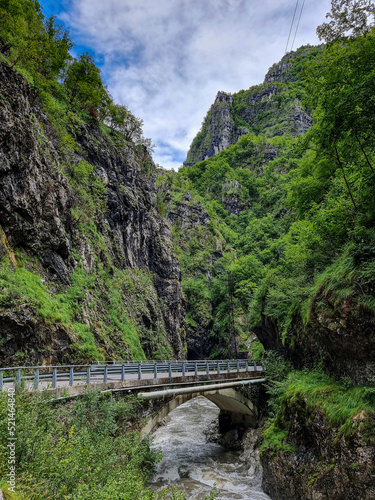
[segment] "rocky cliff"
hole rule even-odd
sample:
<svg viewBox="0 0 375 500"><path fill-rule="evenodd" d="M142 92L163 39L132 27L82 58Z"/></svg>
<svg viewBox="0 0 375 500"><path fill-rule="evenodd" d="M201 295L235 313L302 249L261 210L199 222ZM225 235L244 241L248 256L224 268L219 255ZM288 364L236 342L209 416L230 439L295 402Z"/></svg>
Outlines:
<svg viewBox="0 0 375 500"><path fill-rule="evenodd" d="M214 156L232 144L236 143L242 135L246 135L249 131L246 127L237 127L231 113L234 99L231 94L220 91L217 95L214 103L206 116L201 130L194 140L190 148L184 166L191 166L198 162Z"/></svg>
<svg viewBox="0 0 375 500"><path fill-rule="evenodd" d="M375 498L374 472L375 474L374 427L374 413L364 410L353 417L350 422L345 434L342 427L329 421L326 413L320 405L311 405L307 398L297 395L287 401L284 410L284 421L288 428L288 450L278 450L270 446L263 452L261 461L264 469L263 488L274 500L355 500L359 498L369 500ZM339 414L341 408L336 408L336 413Z"/></svg>
<svg viewBox="0 0 375 500"><path fill-rule="evenodd" d="M46 115L35 91L21 75L0 63L0 217L1 235L0 254L3 259L1 272L2 298L0 312L1 345L0 356L3 364L17 364L20 360L30 363L72 362L77 359L155 356L184 356L184 300L182 296L179 264L173 252L169 225L156 211L155 167L147 148L117 139L106 126L89 117L83 119L69 111L64 136Z"/></svg>
<svg viewBox="0 0 375 500"><path fill-rule="evenodd" d="M303 108L301 101L303 91L298 83L301 79L301 73L303 61L314 56L320 49L316 47L301 47L298 51L287 54L279 63L273 65L268 72L263 83L238 92L233 95L222 91L218 92L214 103L211 107L204 120L200 131L194 139L188 152L184 166L191 166L198 162L214 156L231 145L237 143L240 138L250 132L263 133L270 137L286 134L295 136L306 132L312 123L309 111Z"/></svg>

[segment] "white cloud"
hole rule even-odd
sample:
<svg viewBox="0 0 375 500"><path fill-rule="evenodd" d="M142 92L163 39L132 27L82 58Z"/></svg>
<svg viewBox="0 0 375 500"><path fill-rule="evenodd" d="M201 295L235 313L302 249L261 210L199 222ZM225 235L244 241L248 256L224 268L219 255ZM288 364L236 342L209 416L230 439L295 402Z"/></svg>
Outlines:
<svg viewBox="0 0 375 500"><path fill-rule="evenodd" d="M234 92L262 82L269 67L283 56L295 5L292 0L186 0L80 0L71 0L61 17L72 30L72 37L76 42L91 48L103 59L102 72L111 93L116 101L127 105L135 115L144 119L144 132L157 146L154 156L156 161L167 168L177 168L185 158L191 141L199 129L203 118L219 90ZM315 33L316 26L324 21L325 15L330 9L330 0L307 0L295 42L294 48L307 43L318 43Z"/></svg>

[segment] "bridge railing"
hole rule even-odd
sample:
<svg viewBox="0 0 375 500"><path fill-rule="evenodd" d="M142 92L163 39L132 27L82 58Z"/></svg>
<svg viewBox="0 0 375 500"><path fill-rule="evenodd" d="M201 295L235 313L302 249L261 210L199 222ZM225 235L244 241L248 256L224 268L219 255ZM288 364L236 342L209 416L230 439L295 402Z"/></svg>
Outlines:
<svg viewBox="0 0 375 500"><path fill-rule="evenodd" d="M226 373L246 371L263 371L262 361L257 359L247 360L242 359L238 360L196 360L192 361L176 360L155 361L151 360L141 361L120 361L102 362L86 365L24 366L0 368L0 390L9 387L26 385L29 390L37 390L41 388L55 388L59 386L68 386L98 383L106 383L112 381L124 381L128 379L159 378L166 374L168 378L178 375L182 376L218 373Z"/></svg>

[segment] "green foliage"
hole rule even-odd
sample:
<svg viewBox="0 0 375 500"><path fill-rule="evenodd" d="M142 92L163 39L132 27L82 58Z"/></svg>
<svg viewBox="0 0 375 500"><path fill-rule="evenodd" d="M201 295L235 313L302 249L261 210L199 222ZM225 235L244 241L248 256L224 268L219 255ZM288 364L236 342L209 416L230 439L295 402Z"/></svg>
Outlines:
<svg viewBox="0 0 375 500"><path fill-rule="evenodd" d="M123 305L123 280L111 280L105 272L103 277L90 274L78 266L71 276L71 284L65 291L55 294L41 279L37 274L21 266L14 270L4 263L0 269L0 277L1 289L0 300L4 305L11 306L17 310L25 302L30 304L44 321L51 324L60 323L70 332L73 340L76 335L77 341L72 344L76 349L78 358L85 360L96 360L104 358L96 344L98 337L104 337L108 343L113 336L120 335L117 339L117 346L112 346L119 356L126 357L130 355L135 359L145 359L137 330L129 320ZM99 329L90 327L80 319L89 294L95 301L106 304L106 314L101 318L106 320ZM104 282L104 276L108 283Z"/></svg>
<svg viewBox="0 0 375 500"><path fill-rule="evenodd" d="M129 500L154 499L154 494L147 489L146 482L160 456L160 452L150 450L147 442L142 440L140 434L130 429L140 408L139 403L132 398L121 399L117 401L111 396L101 396L95 392L89 392L82 397L68 403L56 405L46 401L51 396L22 393L16 397L17 440L16 453L17 488L20 499L37 500L60 499L83 500L92 498ZM7 465L6 428L7 424L6 393L1 393L0 398L0 441L0 473L4 478L8 470Z"/></svg>
<svg viewBox="0 0 375 500"><path fill-rule="evenodd" d="M317 33L320 40L323 40L327 43L347 38L353 38L364 35L369 32L374 25L375 5L369 0L332 0L331 12L325 16L332 19L329 23L324 23L317 28Z"/></svg>
<svg viewBox="0 0 375 500"><path fill-rule="evenodd" d="M0 5L0 51L8 57L11 62L12 66L20 65L34 74L39 73L49 80L53 80L60 75L71 58L69 52L73 45L70 39L68 31L64 30L62 26L56 24L54 16L45 20L38 2L31 0L1 0Z"/></svg>
<svg viewBox="0 0 375 500"><path fill-rule="evenodd" d="M131 113L126 106L115 105L103 82L100 71L89 53L84 53L73 59L69 52L73 45L68 30L57 24L54 15L47 19L43 15L39 2L32 0L0 0L0 54L5 61L24 75L37 90L47 112L56 129L63 147L73 151L77 148L70 135L69 128L78 118L71 113L83 113L85 120L100 119L109 123L111 132L117 131L117 138L143 146L151 153L153 146L151 140L144 137L142 131L142 121Z"/></svg>
<svg viewBox="0 0 375 500"><path fill-rule="evenodd" d="M110 104L110 98L103 84L99 68L97 68L90 54L85 53L80 56L78 60L74 60L68 67L64 81L64 84L69 93L69 101L70 105L76 106L87 111L91 109L102 111Z"/></svg>
<svg viewBox="0 0 375 500"><path fill-rule="evenodd" d="M262 343L261 342L256 340L251 343L250 350L252 354L252 358L255 359L261 359L265 357L266 352Z"/></svg>
<svg viewBox="0 0 375 500"><path fill-rule="evenodd" d="M107 106L107 115L106 117L109 123L110 127L112 133L117 132L127 141L131 141L138 145L144 146L151 153L154 147L150 138L144 138L142 129L143 123L142 119L135 117L125 105L119 105L112 103Z"/></svg>
<svg viewBox="0 0 375 500"><path fill-rule="evenodd" d="M359 430L364 441L370 444L375 441L374 427L369 433L369 426L375 417L375 387L354 386L346 382L337 382L325 375L320 369L315 371L292 371L286 376L281 376L278 381L273 381L269 389L270 399L271 416L267 423L262 447L262 451L271 446L274 451L281 450L290 452L293 448L293 444L287 441L290 428L290 416L296 411L303 411L307 418L312 418L317 411L322 412L329 426L339 429L337 437L343 436L347 439Z"/></svg>
<svg viewBox="0 0 375 500"><path fill-rule="evenodd" d="M97 175L93 166L86 161L82 160L68 163L66 167L65 172L71 185L74 189L75 197L72 213L73 217L78 222L88 224L91 222L95 222L107 212L107 189L103 180Z"/></svg>
<svg viewBox="0 0 375 500"><path fill-rule="evenodd" d="M198 195L210 218L209 226L201 234L211 231L213 239L201 239L197 228L184 232L174 229L174 238L184 277L183 288L187 290L190 329L198 328L201 319L199 310L205 311L205 325L218 340L228 336L228 270L232 277L233 306L237 333L245 338L251 335L251 328L259 323L262 314L276 325L286 344L293 346L293 324L308 324L310 307L318 293L330 294L335 304L350 297L353 314L360 306L372 311L375 306L372 274L374 267L374 250L371 242L375 213L374 197L375 133L373 120L374 70L374 33L370 32L364 36L318 48L301 48L286 61L290 66L281 83L276 82L272 98L253 124L245 116L255 116L256 95L266 91L266 85L234 94L233 116L238 126L251 125L252 132L214 157L182 169L169 186L172 198L179 182L179 197L188 190L192 199ZM270 138L269 122L280 124L284 133L286 129L282 114L294 99L302 100L307 109L314 109L314 123L308 133L298 139L287 136ZM202 142L211 118L206 117L199 138ZM235 259L229 264L224 255L234 250ZM233 204L237 205L239 215L229 213ZM269 79L279 69L270 68ZM201 256L205 256L206 265L202 264ZM216 255L218 247L223 258Z"/></svg>

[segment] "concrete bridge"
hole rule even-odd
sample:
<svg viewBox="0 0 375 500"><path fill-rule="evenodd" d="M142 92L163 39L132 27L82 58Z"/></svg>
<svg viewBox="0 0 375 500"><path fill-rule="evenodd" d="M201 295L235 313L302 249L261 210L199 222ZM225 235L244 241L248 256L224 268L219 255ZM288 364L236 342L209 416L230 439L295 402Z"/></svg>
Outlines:
<svg viewBox="0 0 375 500"><path fill-rule="evenodd" d="M156 429L169 413L182 404L198 396L203 396L212 402L220 409L219 420L219 429L222 435L233 429L242 428L243 430L257 425L259 418L258 407L259 391L254 390L256 385L261 384L266 380L253 371L244 373L239 377L201 377L204 380L162 385L137 390L137 397L142 399L143 403L144 414L148 419L142 430L142 434L146 435Z"/></svg>
<svg viewBox="0 0 375 500"><path fill-rule="evenodd" d="M186 360L146 361L125 361L97 362L86 365L27 366L8 367L0 368L0 391L9 387L23 386L28 390L54 389L57 395L62 393L77 394L89 388L97 389L138 386L137 380L144 382L152 379L154 384L160 379L175 379L179 377L193 377L192 380L197 379L203 374L211 376L230 375L234 373L240 374L252 371L257 372L262 371L263 367L261 360L245 360L198 360L190 361Z"/></svg>
<svg viewBox="0 0 375 500"><path fill-rule="evenodd" d="M77 397L89 389L115 393L118 398L122 395L134 394L142 401L143 409L142 417L147 421L141 432L145 434L153 431L171 411L189 400L198 396L204 396L220 408L219 425L222 435L234 428L246 428L255 426L258 420L257 400L259 396L255 387L264 382L263 375L264 368L259 360L221 360L177 361L156 361L99 363L88 365L52 366L0 368L0 389L6 390L12 387L22 386L30 391L46 390L56 396L56 400Z"/></svg>

